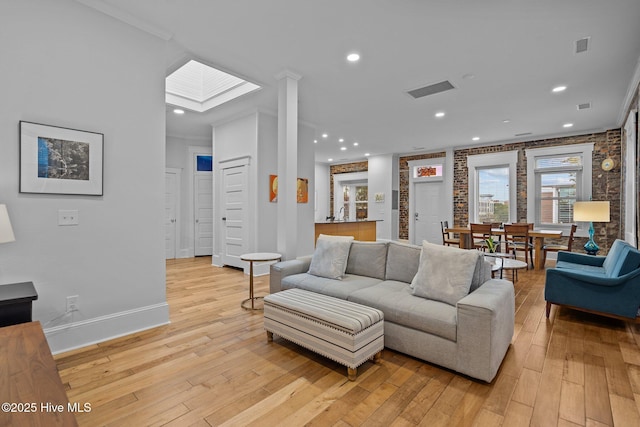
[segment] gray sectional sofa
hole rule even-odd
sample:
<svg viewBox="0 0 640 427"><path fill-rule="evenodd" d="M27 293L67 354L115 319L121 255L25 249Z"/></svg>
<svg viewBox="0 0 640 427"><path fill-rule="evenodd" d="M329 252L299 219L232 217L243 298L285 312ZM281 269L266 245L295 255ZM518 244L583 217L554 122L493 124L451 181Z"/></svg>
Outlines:
<svg viewBox="0 0 640 427"><path fill-rule="evenodd" d="M272 264L270 271L270 292L275 293L285 289L298 288L366 305L383 311L385 319L384 330L386 347L453 370L490 383L495 376L510 344L514 329L514 288L511 282L499 279L491 279L490 264L479 261L474 272L469 294L460 299L455 306L413 295L411 283L420 265L421 247L397 242L364 242L354 241L351 245L347 262L346 273L341 281L308 274L312 256Z"/></svg>

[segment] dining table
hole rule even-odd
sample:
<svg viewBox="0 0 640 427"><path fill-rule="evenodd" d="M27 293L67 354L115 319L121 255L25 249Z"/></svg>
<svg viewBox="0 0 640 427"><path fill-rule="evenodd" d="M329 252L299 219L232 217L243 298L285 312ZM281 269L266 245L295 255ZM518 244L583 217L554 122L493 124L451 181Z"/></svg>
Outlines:
<svg viewBox="0 0 640 427"><path fill-rule="evenodd" d="M534 247L534 269L543 270L544 268L544 258L543 253L544 239L547 238L557 239L562 237L562 230L551 230L535 229L529 231L529 236L533 239ZM451 233L456 233L460 235L460 248L465 249L469 249L473 248L473 244L471 236L471 229L467 226L455 226L445 229L445 231ZM505 235L505 230L501 228L492 228L492 235L497 236Z"/></svg>

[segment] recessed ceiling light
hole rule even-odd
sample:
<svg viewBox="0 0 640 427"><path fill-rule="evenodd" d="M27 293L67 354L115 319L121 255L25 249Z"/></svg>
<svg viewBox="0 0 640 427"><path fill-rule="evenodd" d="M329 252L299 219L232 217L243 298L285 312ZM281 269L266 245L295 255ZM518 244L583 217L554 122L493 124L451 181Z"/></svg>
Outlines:
<svg viewBox="0 0 640 427"><path fill-rule="evenodd" d="M472 138L473 141L477 141L480 140L480 137L476 137L478 136Z"/></svg>
<svg viewBox="0 0 640 427"><path fill-rule="evenodd" d="M568 88L565 86L556 86L558 87L554 87L552 90L553 93L557 93L565 91Z"/></svg>
<svg viewBox="0 0 640 427"><path fill-rule="evenodd" d="M328 136L328 134L327 133L323 133L321 136L324 138L327 138Z"/></svg>
<svg viewBox="0 0 640 427"><path fill-rule="evenodd" d="M330 162L334 160L332 158L328 158L329 163Z"/></svg>
<svg viewBox="0 0 640 427"><path fill-rule="evenodd" d="M339 140L340 143L344 142L344 140L345 139L341 138Z"/></svg>
<svg viewBox="0 0 640 427"><path fill-rule="evenodd" d="M174 113L180 115L184 114L185 112L185 111L181 109L177 109L177 108L173 110Z"/></svg>
<svg viewBox="0 0 640 427"><path fill-rule="evenodd" d="M353 145L353 146L357 146L360 144L358 142L354 142Z"/></svg>
<svg viewBox="0 0 640 427"><path fill-rule="evenodd" d="M347 147L343 147L345 146L341 147L341 151L346 151L347 149Z"/></svg>
<svg viewBox="0 0 640 427"><path fill-rule="evenodd" d="M471 79L475 78L475 75L471 73L467 73L462 76L463 79Z"/></svg>
<svg viewBox="0 0 640 427"><path fill-rule="evenodd" d="M364 155L368 157L369 155L370 157L370 153L365 153Z"/></svg>
<svg viewBox="0 0 640 427"><path fill-rule="evenodd" d="M441 118L445 116L445 113L443 112L437 112L436 114L435 112L435 117L437 118Z"/></svg>
<svg viewBox="0 0 640 427"><path fill-rule="evenodd" d="M502 122L506 124L506 123L510 123L510 119L504 119Z"/></svg>
<svg viewBox="0 0 640 427"><path fill-rule="evenodd" d="M563 125L564 128L569 128L573 126L573 123L566 123L564 124Z"/></svg>
<svg viewBox="0 0 640 427"><path fill-rule="evenodd" d="M355 62L359 61L360 57L360 55L359 54L354 52L347 55L347 60L350 62Z"/></svg>
<svg viewBox="0 0 640 427"><path fill-rule="evenodd" d="M318 141L316 140L318 139L314 139L313 143L314 141L314 144L317 144Z"/></svg>

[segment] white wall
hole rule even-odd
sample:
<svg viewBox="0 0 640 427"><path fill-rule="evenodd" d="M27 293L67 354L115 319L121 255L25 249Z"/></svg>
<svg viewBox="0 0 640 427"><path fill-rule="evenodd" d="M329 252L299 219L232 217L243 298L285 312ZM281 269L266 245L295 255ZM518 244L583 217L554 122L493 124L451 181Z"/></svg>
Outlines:
<svg viewBox="0 0 640 427"><path fill-rule="evenodd" d="M377 224L377 238L382 239L392 239L393 233L392 199L394 160L394 156L391 154L388 155L372 156L368 158L368 190L369 200L368 219L373 220L378 220ZM384 201L376 203L375 199L376 192L384 194Z"/></svg>
<svg viewBox="0 0 640 427"><path fill-rule="evenodd" d="M309 179L309 203L298 203L298 215L297 256L312 254L315 248L315 235L314 204L313 200L316 187L315 182L315 150L313 145L313 141L315 134L315 130L307 126L299 125L298 130L298 177Z"/></svg>
<svg viewBox="0 0 640 427"><path fill-rule="evenodd" d="M330 212L330 169L328 164L327 163L315 163L315 187L317 195L317 204L315 207L315 221L320 222L325 221Z"/></svg>
<svg viewBox="0 0 640 427"><path fill-rule="evenodd" d="M179 215L180 221L178 224L180 237L179 248L176 257L181 258L194 256L193 219L193 210L191 205L193 202L193 196L189 194L193 191L193 176L189 176L189 163L192 160L189 155L189 147L195 147L196 148L201 147L203 150L211 152L212 144L211 139L198 139L167 135L166 140L166 167L180 169L182 173L181 179Z"/></svg>
<svg viewBox="0 0 640 427"><path fill-rule="evenodd" d="M163 221L164 175L165 163L164 42L72 1L23 0L3 2L0 15L1 93L0 116L0 202L8 205L17 242L0 245L0 283L33 281L39 295L33 306L34 319L43 323L52 352L57 352L169 322L166 300ZM21 120L104 133L104 196L73 196L18 193L18 124ZM79 226L57 226L58 209L78 209ZM79 295L79 311L65 316L66 296Z"/></svg>
<svg viewBox="0 0 640 427"><path fill-rule="evenodd" d="M277 117L262 112L258 114L258 142L257 146L258 154L258 171L256 178L257 199L256 232L256 250L259 252L277 252L277 203L269 202L269 175L277 175L277 151L278 147L277 134L278 124Z"/></svg>

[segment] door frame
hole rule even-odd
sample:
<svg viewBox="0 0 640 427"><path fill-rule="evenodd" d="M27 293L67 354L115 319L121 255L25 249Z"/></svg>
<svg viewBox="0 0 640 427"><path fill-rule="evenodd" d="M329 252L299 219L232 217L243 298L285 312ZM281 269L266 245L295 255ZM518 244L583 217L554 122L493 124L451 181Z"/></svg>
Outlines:
<svg viewBox="0 0 640 427"><path fill-rule="evenodd" d="M625 185L624 189L625 203L624 210L625 214L623 219L624 223L624 240L638 248L639 233L637 219L637 190L636 186L637 180L636 174L637 154L636 147L638 138L637 129L638 110L634 110L631 110L624 126L626 140L621 143L626 144L626 152L624 176Z"/></svg>
<svg viewBox="0 0 640 427"><path fill-rule="evenodd" d="M184 257L195 257L195 211L194 206L195 202L194 195L195 187L194 182L196 171L195 164L197 155L213 155L211 147L201 146L189 146L187 149L187 173L189 177L187 184L186 218L189 218L186 225L187 241L187 247L184 252ZM215 166L213 166L211 174L212 176L212 188L214 192L212 199L215 206ZM215 227L214 229L214 241L215 239ZM211 165L216 165L213 161ZM215 216L215 208L214 213Z"/></svg>
<svg viewBox="0 0 640 427"><path fill-rule="evenodd" d="M446 208L446 218L442 219L449 221L450 225L453 225L453 153L450 149L445 152L445 156L408 161L409 188L408 227L408 239L410 243L415 244L415 213L416 205L415 201L416 193L416 185L424 183L435 182L444 182L444 192L443 202L447 202L449 194L451 198ZM434 165L442 165L442 176L436 177L418 177L414 172L418 166L432 166Z"/></svg>
<svg viewBox="0 0 640 427"><path fill-rule="evenodd" d="M173 168L165 167L165 175L168 173L174 174L176 175L175 214L175 243L174 241L175 249L174 247L175 258L181 258L180 242L181 244L181 217L180 213L181 209L181 183L182 169L178 168Z"/></svg>
<svg viewBox="0 0 640 427"><path fill-rule="evenodd" d="M225 169L241 166L246 166L247 180L248 203L247 222L247 244L248 252L253 252L255 247L254 230L255 214L254 191L252 181L251 154L213 162L219 166L214 168L214 186L215 192L213 200L214 200L214 243L212 261L212 265L220 267L224 267L224 259L223 254L225 241L224 223L221 219L223 215L222 209L223 185L224 182L223 175ZM249 262L246 262L245 272L248 271Z"/></svg>

